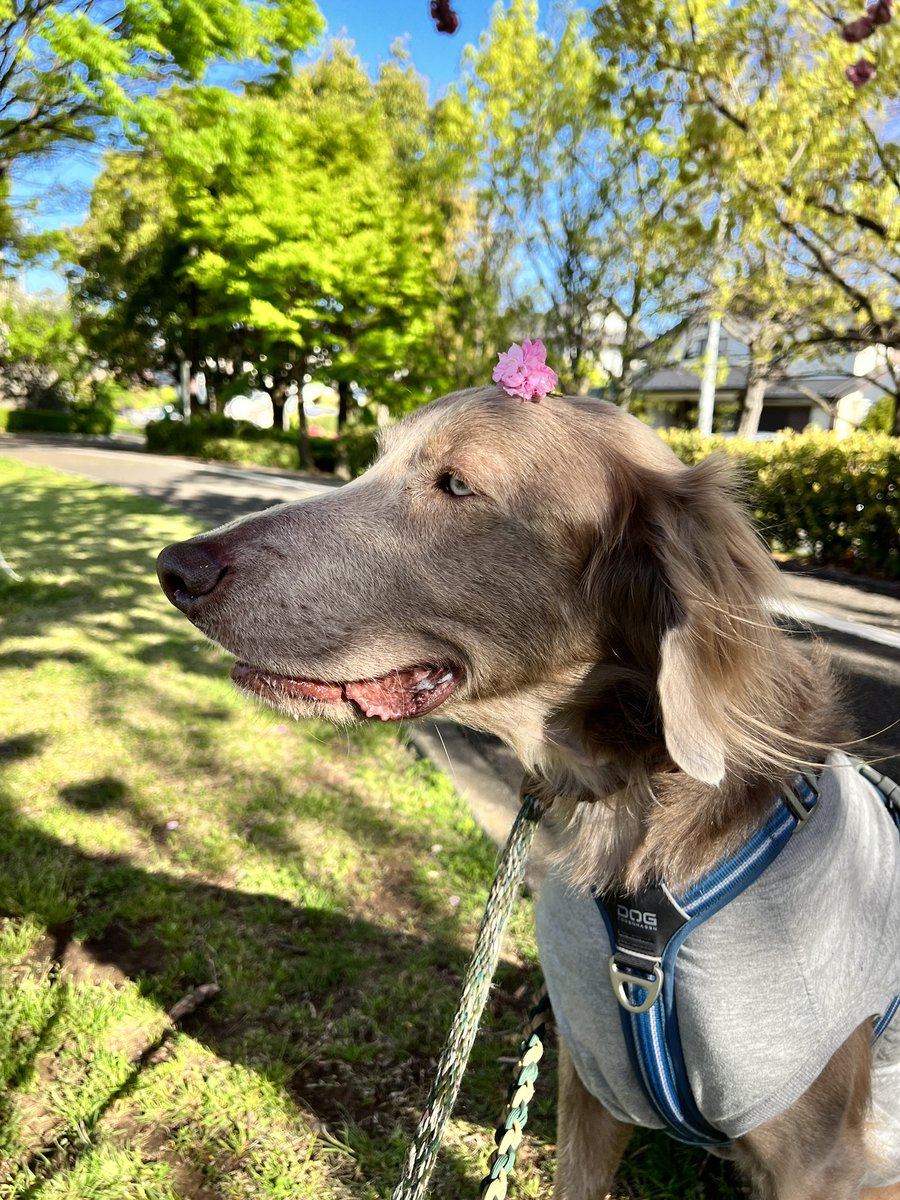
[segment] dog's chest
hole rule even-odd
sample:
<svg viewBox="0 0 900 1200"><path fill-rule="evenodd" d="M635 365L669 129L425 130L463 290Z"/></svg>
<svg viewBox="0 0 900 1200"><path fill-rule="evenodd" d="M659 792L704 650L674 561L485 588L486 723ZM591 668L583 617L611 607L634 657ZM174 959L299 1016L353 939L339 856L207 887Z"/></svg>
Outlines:
<svg viewBox="0 0 900 1200"><path fill-rule="evenodd" d="M759 879L687 937L678 954L675 983L675 1010L687 1074L697 1107L708 1123L730 1137L738 1137L790 1106L815 1079L839 1045L866 1018L883 1011L900 989L900 853L896 831L875 792L837 758L821 779L819 804L813 820L796 834ZM606 926L591 895L572 893L558 875L546 881L538 908L538 937L541 959L556 1017L584 1083L619 1119L650 1127L662 1126L632 1068L607 970L611 949ZM881 1076L875 1087L883 1110L900 1120L900 1039L893 1030L875 1057ZM900 1177L900 1147L891 1169Z"/></svg>

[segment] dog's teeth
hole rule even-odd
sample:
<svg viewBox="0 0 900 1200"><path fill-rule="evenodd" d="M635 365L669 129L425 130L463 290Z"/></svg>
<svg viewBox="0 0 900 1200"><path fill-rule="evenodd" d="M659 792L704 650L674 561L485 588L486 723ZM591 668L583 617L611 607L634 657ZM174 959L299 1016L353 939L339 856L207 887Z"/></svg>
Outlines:
<svg viewBox="0 0 900 1200"><path fill-rule="evenodd" d="M437 687L451 681L453 677L452 671L448 671L444 675L437 679L428 677L416 682L413 686L414 692L431 692Z"/></svg>

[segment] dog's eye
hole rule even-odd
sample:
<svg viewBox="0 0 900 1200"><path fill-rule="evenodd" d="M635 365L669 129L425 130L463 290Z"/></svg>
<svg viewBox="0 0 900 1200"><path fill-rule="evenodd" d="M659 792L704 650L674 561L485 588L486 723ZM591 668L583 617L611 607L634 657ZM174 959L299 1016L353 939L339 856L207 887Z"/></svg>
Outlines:
<svg viewBox="0 0 900 1200"><path fill-rule="evenodd" d="M448 494L457 497L471 496L475 494L473 490L459 475L448 473L439 480L439 487Z"/></svg>

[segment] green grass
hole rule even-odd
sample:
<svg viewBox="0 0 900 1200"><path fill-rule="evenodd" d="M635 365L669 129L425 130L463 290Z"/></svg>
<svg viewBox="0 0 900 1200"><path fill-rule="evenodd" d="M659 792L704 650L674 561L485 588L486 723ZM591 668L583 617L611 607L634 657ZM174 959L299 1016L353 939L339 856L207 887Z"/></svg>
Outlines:
<svg viewBox="0 0 900 1200"><path fill-rule="evenodd" d="M163 544L196 532L195 524L169 509L105 487L0 460L0 547L25 582L1 585L0 708L0 1199L289 1200L389 1197L447 1028L496 857L441 773L413 757L396 730L372 725L351 734L318 724L285 724L232 693L227 660L167 605L155 582L153 559ZM435 1196L475 1197L506 1086L505 1066L538 971L528 902L520 905L436 1180ZM619 1195L656 1200L736 1197L717 1167L659 1137L636 1143ZM552 1167L552 1070L546 1071L512 1195L546 1196ZM174 1029L164 1013L197 985L213 981L222 990Z"/></svg>

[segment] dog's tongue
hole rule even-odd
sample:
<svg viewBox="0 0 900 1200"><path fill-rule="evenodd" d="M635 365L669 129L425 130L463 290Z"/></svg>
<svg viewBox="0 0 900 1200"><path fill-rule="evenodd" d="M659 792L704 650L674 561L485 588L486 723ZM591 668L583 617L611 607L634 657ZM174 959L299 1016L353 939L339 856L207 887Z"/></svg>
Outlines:
<svg viewBox="0 0 900 1200"><path fill-rule="evenodd" d="M232 676L237 684L278 706L293 697L311 700L326 704L348 701L356 704L365 716L389 721L424 715L440 705L454 692L461 675L455 668L421 665L397 670L377 678L339 683L307 679L270 672L239 661L232 669Z"/></svg>
<svg viewBox="0 0 900 1200"><path fill-rule="evenodd" d="M451 690L454 682L453 673L445 668L432 668L421 666L396 671L379 678L348 683L344 685L344 698L354 701L368 717L379 717L383 720L395 720L419 715L438 705Z"/></svg>

